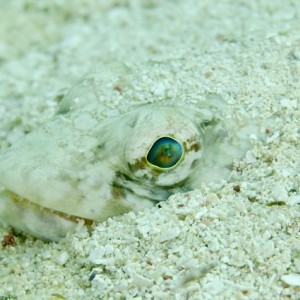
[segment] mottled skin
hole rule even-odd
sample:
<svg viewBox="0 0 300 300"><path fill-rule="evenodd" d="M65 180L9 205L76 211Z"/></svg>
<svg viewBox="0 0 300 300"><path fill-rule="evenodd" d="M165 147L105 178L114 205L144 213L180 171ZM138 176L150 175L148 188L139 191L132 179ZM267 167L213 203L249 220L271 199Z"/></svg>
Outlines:
<svg viewBox="0 0 300 300"><path fill-rule="evenodd" d="M199 187L202 182L210 182L225 178L229 175L232 159L241 157L249 147L248 136L254 129L248 121L238 121L232 118L224 120L221 112L213 108L214 104L208 103L203 107L188 105L176 105L165 102L131 106L124 109L111 109L97 101L86 101L83 94L76 97L71 93L61 105L59 111L50 121L26 136L9 149L0 155L0 219L20 230L46 240L58 240L76 229L78 221L82 220L88 225L94 221L100 222L110 217L130 211L138 211L151 206L156 202L165 200L173 193L190 190ZM174 168L162 169L153 166L147 162L147 153L155 141L162 137L170 137L181 143L184 152L181 160Z"/></svg>

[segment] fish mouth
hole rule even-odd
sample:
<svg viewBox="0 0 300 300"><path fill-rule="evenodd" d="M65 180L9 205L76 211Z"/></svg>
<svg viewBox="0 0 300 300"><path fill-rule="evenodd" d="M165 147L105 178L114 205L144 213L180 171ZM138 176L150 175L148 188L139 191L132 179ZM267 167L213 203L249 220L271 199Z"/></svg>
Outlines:
<svg viewBox="0 0 300 300"><path fill-rule="evenodd" d="M87 225L88 229L95 221L74 215L70 215L63 212L47 208L39 205L13 192L4 189L0 190L0 220L18 230L47 241L58 241L68 235L68 233L76 232L82 225Z"/></svg>
<svg viewBox="0 0 300 300"><path fill-rule="evenodd" d="M17 194L10 191L6 191L6 192L11 200L19 205L20 205L24 207L29 208L32 210L38 210L43 212L44 213L57 216L66 220L78 223L79 221L83 220L85 225L91 225L95 222L93 220L81 217L75 215L71 215L60 211L48 208L35 203L25 198L24 198Z"/></svg>

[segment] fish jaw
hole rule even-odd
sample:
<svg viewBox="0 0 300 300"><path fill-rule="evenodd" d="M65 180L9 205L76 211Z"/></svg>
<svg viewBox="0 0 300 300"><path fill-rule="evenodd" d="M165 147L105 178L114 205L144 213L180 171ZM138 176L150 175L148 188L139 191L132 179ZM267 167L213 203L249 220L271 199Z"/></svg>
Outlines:
<svg viewBox="0 0 300 300"><path fill-rule="evenodd" d="M94 221L74 216L69 215L48 209L44 208L18 196L19 195L10 192L4 189L0 190L0 219L4 221L18 230L29 234L46 241L58 241L62 238L66 237L68 233L74 233L80 224L91 225Z"/></svg>

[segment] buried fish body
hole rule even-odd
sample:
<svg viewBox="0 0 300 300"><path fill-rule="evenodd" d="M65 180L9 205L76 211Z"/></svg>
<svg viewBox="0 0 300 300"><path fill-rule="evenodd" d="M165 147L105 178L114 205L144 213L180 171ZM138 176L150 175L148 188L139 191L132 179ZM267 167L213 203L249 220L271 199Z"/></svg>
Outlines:
<svg viewBox="0 0 300 300"><path fill-rule="evenodd" d="M0 219L17 229L46 240L58 240L74 230L81 219L86 224L103 221L110 217L130 211L138 211L151 206L177 192L190 190L198 187L204 182L214 182L228 177L233 159L242 157L250 146L248 136L257 130L248 119L225 118L222 113L227 107L218 96L209 96L206 104L200 105L170 103L166 101L113 108L103 104L99 99L93 100L88 94L95 83L95 75L90 75L73 88L62 102L56 115L48 122L26 136L10 148L0 155Z"/></svg>

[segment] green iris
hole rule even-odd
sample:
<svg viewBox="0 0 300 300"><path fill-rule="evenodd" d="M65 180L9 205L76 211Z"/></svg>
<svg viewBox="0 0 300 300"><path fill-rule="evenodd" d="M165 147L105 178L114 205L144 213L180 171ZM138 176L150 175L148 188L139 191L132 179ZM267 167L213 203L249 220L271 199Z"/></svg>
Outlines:
<svg viewBox="0 0 300 300"><path fill-rule="evenodd" d="M183 151L181 144L175 140L169 137L161 137L154 143L148 153L147 157L147 161L151 164L157 167L165 169L166 168L170 168L176 165L182 157Z"/></svg>

